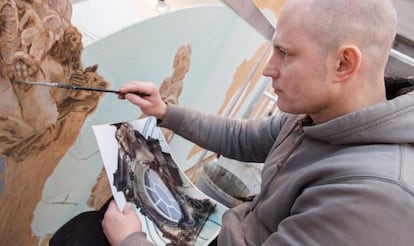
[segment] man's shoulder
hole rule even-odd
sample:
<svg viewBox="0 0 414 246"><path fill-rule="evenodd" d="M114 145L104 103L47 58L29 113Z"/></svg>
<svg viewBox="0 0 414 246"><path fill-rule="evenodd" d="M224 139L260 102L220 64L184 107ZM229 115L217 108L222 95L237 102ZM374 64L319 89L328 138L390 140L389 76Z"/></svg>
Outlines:
<svg viewBox="0 0 414 246"><path fill-rule="evenodd" d="M316 166L332 169L334 175L329 178L331 182L340 180L363 179L373 179L385 182L397 184L403 186L408 190L414 194L414 167L413 163L414 157L414 146L410 144L369 144L367 145L355 145L347 146L335 152L318 162Z"/></svg>

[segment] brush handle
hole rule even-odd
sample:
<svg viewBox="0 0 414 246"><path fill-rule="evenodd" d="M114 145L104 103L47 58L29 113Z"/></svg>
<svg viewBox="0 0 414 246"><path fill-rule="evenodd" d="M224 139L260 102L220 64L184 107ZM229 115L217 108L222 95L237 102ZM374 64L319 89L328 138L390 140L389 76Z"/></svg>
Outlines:
<svg viewBox="0 0 414 246"><path fill-rule="evenodd" d="M78 90L82 90L100 92L105 92L119 94L123 94L118 90L114 90L98 88L85 87L76 85L59 83L57 82L44 82L24 81L17 81L17 82L29 84L33 85L37 85L53 87L68 89ZM135 94L141 97L148 97L151 95L144 93L136 92L132 94Z"/></svg>
<svg viewBox="0 0 414 246"><path fill-rule="evenodd" d="M57 87L69 89L80 90L94 91L101 92L105 92L118 94L122 94L120 91L116 90L107 89L97 88L93 88L80 86L68 84L58 84ZM148 97L149 95L145 93L136 92L132 94L135 94L141 97Z"/></svg>

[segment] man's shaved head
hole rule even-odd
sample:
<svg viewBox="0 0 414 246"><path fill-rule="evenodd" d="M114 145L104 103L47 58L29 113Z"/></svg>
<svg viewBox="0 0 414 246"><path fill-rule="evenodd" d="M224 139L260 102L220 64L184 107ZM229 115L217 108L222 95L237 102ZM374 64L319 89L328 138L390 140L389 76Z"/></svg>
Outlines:
<svg viewBox="0 0 414 246"><path fill-rule="evenodd" d="M374 51L377 57L388 57L391 48L396 35L397 21L397 16L395 8L390 0L290 0L286 5L286 9L300 7L306 9L306 17L303 21L305 32L309 32L312 38L319 42L322 46L328 50L334 49L345 43L357 45L363 52Z"/></svg>

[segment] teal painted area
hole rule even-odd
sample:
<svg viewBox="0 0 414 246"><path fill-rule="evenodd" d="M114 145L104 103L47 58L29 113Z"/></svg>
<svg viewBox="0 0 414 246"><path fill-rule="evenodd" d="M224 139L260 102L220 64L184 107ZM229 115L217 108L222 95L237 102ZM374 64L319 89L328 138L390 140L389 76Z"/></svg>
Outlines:
<svg viewBox="0 0 414 246"><path fill-rule="evenodd" d="M82 57L84 66L99 64L98 73L111 83L110 87L114 89L131 80L152 81L160 85L163 79L171 75L173 59L178 48L184 44L190 44L192 48L192 60L190 70L185 77L183 93L180 98L180 104L197 108L206 112L217 113L227 90L233 80L234 73L243 60L250 59L265 40L230 10L220 6L208 6L180 10L137 23L92 44L85 48ZM90 210L86 203L101 168L102 164L91 125L134 120L140 115L140 111L126 102L118 100L115 95L107 94L101 101L95 112L88 117L77 140L60 162L45 184L41 201L35 209L32 229L35 236L42 237L52 233L69 219L83 211ZM176 161L185 169L192 165L197 157L187 160L187 154L194 145L176 136L170 144Z"/></svg>
<svg viewBox="0 0 414 246"><path fill-rule="evenodd" d="M131 80L151 81L160 85L165 77L170 76L172 72L172 64L176 50L183 44L190 44L192 48L192 61L190 69L185 78L183 92L180 98L180 104L197 108L206 112L217 113L228 89L233 80L234 74L241 62L252 57L258 49L265 41L259 34L230 10L221 6L209 6L182 10L143 21L118 32L87 47L83 55L83 60L85 65L99 64L99 72L111 83L112 88L116 88ZM108 94L93 117L93 118L101 123L131 120L140 114L139 110L124 102L119 102ZM194 159L186 161L188 150L194 145L176 137L171 144L177 161L186 169L194 163Z"/></svg>

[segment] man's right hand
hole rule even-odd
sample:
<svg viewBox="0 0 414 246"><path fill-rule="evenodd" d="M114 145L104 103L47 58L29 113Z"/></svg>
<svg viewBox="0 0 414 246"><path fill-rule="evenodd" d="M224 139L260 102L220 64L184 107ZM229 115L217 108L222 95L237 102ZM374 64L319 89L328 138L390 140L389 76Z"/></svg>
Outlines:
<svg viewBox="0 0 414 246"><path fill-rule="evenodd" d="M132 103L140 108L143 113L149 116L154 116L158 119L163 119L166 112L167 105L163 101L159 92L158 88L155 84L147 82L136 81L132 81L122 86L119 90L120 91L119 98L122 99L126 99ZM148 95L149 96L142 96L136 95L140 93Z"/></svg>

